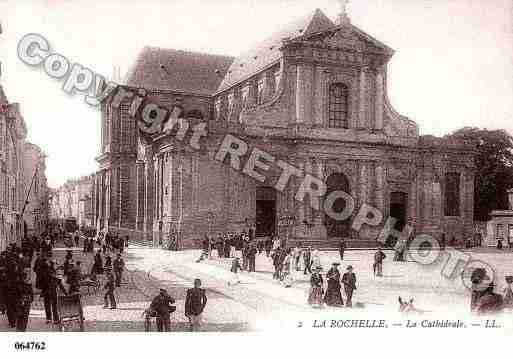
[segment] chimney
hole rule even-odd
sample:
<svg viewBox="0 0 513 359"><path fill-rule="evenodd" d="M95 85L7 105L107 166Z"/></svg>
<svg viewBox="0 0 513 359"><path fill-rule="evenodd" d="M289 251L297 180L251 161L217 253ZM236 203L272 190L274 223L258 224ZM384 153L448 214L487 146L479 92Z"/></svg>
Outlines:
<svg viewBox="0 0 513 359"><path fill-rule="evenodd" d="M512 210L513 210L513 188L507 190L508 198L509 208L507 209Z"/></svg>

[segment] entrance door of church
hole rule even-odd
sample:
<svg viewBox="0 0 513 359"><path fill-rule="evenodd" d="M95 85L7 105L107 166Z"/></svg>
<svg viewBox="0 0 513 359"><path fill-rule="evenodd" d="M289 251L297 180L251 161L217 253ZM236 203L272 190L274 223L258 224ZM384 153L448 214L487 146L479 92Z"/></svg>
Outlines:
<svg viewBox="0 0 513 359"><path fill-rule="evenodd" d="M394 227L395 230L402 231L406 225L407 213L408 194L403 192L392 192L390 195L390 208L389 215L397 220ZM386 243L387 246L393 246L397 240L395 237L389 236Z"/></svg>
<svg viewBox="0 0 513 359"><path fill-rule="evenodd" d="M348 238L350 235L350 220L339 221L325 214L325 221L328 238ZM334 173L329 176L326 181L327 189L327 195L335 191L342 191L350 195L350 186L349 181L345 175L341 173ZM333 203L333 211L340 214L346 207L346 200L339 198Z"/></svg>
<svg viewBox="0 0 513 359"><path fill-rule="evenodd" d="M276 193L274 188L270 187L257 187L256 194L256 220L255 237L263 237L270 236L275 233L276 221Z"/></svg>

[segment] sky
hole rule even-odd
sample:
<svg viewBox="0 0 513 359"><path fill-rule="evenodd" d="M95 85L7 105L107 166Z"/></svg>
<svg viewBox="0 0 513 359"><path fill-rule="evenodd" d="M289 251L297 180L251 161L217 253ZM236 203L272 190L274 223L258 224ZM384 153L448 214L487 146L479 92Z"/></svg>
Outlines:
<svg viewBox="0 0 513 359"><path fill-rule="evenodd" d="M146 45L236 56L293 20L319 8L334 21L340 11L339 0L202 0L138 0L0 0L0 20L3 30L0 39L1 83L10 102L18 102L29 131L27 140L40 146L47 155L47 174L49 185L55 187L74 177L91 174L97 170L95 158L99 152L99 134L100 112L84 103L82 94L68 95L62 91L62 82L49 77L42 68L32 68L21 62L16 55L17 43L27 33L39 33L49 40L52 50L109 78L113 78L114 68L119 68L123 75L134 62L139 51ZM513 1L507 0L352 0L348 6L348 14L353 24L396 50L388 69L388 93L392 104L397 111L417 122L421 134L443 135L465 126L513 131Z"/></svg>

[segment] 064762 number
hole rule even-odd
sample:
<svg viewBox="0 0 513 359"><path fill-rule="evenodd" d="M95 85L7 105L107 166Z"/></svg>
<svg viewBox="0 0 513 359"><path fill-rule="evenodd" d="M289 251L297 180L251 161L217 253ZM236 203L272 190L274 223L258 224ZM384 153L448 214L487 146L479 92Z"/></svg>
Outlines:
<svg viewBox="0 0 513 359"><path fill-rule="evenodd" d="M14 345L14 349L17 350L46 350L46 343L44 342L15 342Z"/></svg>

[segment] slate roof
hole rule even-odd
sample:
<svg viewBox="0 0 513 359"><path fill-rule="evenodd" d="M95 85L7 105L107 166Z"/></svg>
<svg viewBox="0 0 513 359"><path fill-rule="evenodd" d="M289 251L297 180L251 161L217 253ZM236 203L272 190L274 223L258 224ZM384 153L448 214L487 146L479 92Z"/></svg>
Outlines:
<svg viewBox="0 0 513 359"><path fill-rule="evenodd" d="M149 89L172 90L181 91L205 95L212 95L219 86L234 58L230 56L224 56L214 55L171 49L163 49L155 47L145 47L139 55L134 66L127 76L126 84L130 86L139 87Z"/></svg>
<svg viewBox="0 0 513 359"><path fill-rule="evenodd" d="M237 58L230 67L217 92L225 90L236 83L245 79L251 76L280 59L281 55L280 47L284 38L288 38L293 39L302 36L306 36L320 32L334 29L336 26L321 10L317 9L316 11L287 25L280 31L274 34Z"/></svg>
<svg viewBox="0 0 513 359"><path fill-rule="evenodd" d="M163 49L155 47L146 47L141 51L133 68L128 74L126 84L131 86L149 89L174 90L205 95L212 95L226 90L236 84L247 79L280 60L282 53L280 49L285 38L294 39L328 31L336 30L340 27L330 20L321 10L317 9L316 11L287 25L281 30L258 44L250 50L237 57L213 55L172 49ZM392 49L373 38L353 25L350 25L351 30L376 46L393 54Z"/></svg>

